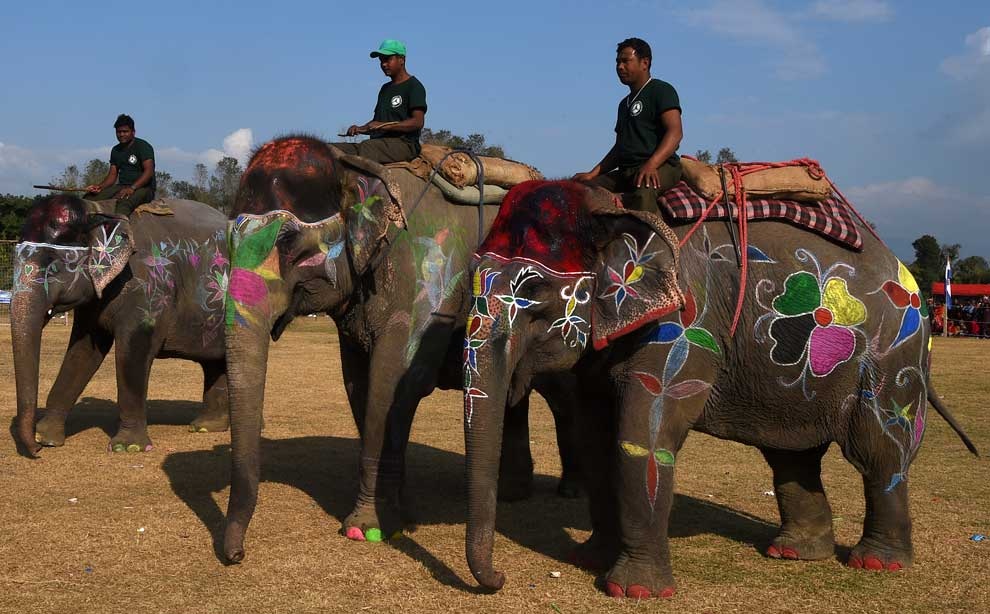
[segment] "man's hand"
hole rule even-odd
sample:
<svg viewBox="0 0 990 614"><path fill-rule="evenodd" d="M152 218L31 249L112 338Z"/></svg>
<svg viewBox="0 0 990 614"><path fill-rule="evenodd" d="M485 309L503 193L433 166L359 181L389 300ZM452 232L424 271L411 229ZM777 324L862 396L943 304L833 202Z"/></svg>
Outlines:
<svg viewBox="0 0 990 614"><path fill-rule="evenodd" d="M635 183L637 188L645 187L648 188L659 188L661 183L657 171L659 167L648 162L642 166L637 174Z"/></svg>
<svg viewBox="0 0 990 614"><path fill-rule="evenodd" d="M128 198L134 194L135 190L132 186L125 186L116 194L117 200L122 200Z"/></svg>
<svg viewBox="0 0 990 614"><path fill-rule="evenodd" d="M352 137L363 133L362 126L352 125L346 130L346 136Z"/></svg>
<svg viewBox="0 0 990 614"><path fill-rule="evenodd" d="M572 176L571 180L581 182L588 182L592 181L596 176L597 178L597 173L593 172L580 172L582 173L577 173Z"/></svg>
<svg viewBox="0 0 990 614"><path fill-rule="evenodd" d="M91 194L95 194L101 191L101 189L99 185L98 185L92 184L94 185L89 185L85 187L85 192Z"/></svg>

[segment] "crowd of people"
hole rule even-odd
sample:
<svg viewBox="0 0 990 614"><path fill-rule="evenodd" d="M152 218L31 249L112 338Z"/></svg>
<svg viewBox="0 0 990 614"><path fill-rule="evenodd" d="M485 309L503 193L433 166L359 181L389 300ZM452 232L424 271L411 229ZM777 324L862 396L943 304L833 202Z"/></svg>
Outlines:
<svg viewBox="0 0 990 614"><path fill-rule="evenodd" d="M948 314L948 336L966 336L986 338L990 338L990 297L985 296L977 298L962 298L954 300ZM929 298L929 312L932 319L932 330L934 335L942 335L946 327L945 305L941 303L936 304Z"/></svg>

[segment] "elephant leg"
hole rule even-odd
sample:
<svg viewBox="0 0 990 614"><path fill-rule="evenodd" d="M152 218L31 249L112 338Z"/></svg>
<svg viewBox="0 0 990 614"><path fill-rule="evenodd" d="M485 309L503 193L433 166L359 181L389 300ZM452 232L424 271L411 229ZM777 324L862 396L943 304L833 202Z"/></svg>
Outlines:
<svg viewBox="0 0 990 614"><path fill-rule="evenodd" d="M47 398L46 412L36 426L35 441L46 446L63 446L65 438L65 423L69 412L102 363L113 344L113 338L109 333L97 329L94 321L89 317L74 317L69 343L58 374Z"/></svg>
<svg viewBox="0 0 990 614"><path fill-rule="evenodd" d="M390 331L372 353L368 378L367 406L363 413L363 428L359 427L361 431L361 452L359 462L359 491L354 510L345 518L342 531L350 540L380 541L401 531L402 526L401 503L401 490L404 473L405 452L415 411L423 394L424 382L436 382L436 361L425 360L408 368L396 368L397 357L404 356L406 335Z"/></svg>
<svg viewBox="0 0 990 614"><path fill-rule="evenodd" d="M506 406L504 423L498 484L498 499L504 501L516 501L528 498L532 495L533 473L534 466L530 450L529 427L529 395L528 393L514 406Z"/></svg>
<svg viewBox="0 0 990 614"><path fill-rule="evenodd" d="M346 338L342 336L339 338L342 375L348 400L359 436L363 439L365 417L367 410L370 367L370 361L368 355Z"/></svg>
<svg viewBox="0 0 990 614"><path fill-rule="evenodd" d="M157 353L160 343L149 334L135 331L128 335L119 336L130 343L118 343L115 355L120 422L118 431L111 439L109 448L114 452L131 452L150 451L153 446L147 430L146 402L149 377L153 358Z"/></svg>
<svg viewBox="0 0 990 614"><path fill-rule="evenodd" d="M566 498L580 498L585 492L580 468L575 421L575 408L577 400L572 387L562 385L561 378L555 376L551 382L541 382L537 389L546 400L554 418L558 449L562 470L557 489L557 495ZM574 381L568 378L565 382L573 386Z"/></svg>
<svg viewBox="0 0 990 614"><path fill-rule="evenodd" d="M615 414L613 398L590 386L582 390L581 401L576 400L573 410L573 429L575 449L580 449L582 453L577 456L579 471L587 491L592 530L591 536L571 552L568 558L576 566L596 572L605 572L615 563L621 548L618 501L616 496L615 473Z"/></svg>
<svg viewBox="0 0 990 614"><path fill-rule="evenodd" d="M773 558L814 560L826 558L834 555L834 539L831 509L827 500L821 480L821 460L828 448L828 444L813 449L797 452L769 449L760 449L773 472L773 484L781 520L780 531L767 550L767 555Z"/></svg>
<svg viewBox="0 0 990 614"><path fill-rule="evenodd" d="M200 413L193 421L190 426L190 432L222 432L228 430L230 422L229 417L227 383L226 364L225 360L201 362L204 375L203 407Z"/></svg>

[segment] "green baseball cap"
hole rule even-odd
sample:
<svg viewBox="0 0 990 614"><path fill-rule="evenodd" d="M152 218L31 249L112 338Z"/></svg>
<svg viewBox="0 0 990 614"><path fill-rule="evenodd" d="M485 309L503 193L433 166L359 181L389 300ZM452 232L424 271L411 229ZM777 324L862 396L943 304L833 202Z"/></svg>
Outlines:
<svg viewBox="0 0 990 614"><path fill-rule="evenodd" d="M377 51L370 52L370 58L375 58L385 56L399 55L404 56L406 55L406 47L401 41L393 39L385 39L380 45Z"/></svg>

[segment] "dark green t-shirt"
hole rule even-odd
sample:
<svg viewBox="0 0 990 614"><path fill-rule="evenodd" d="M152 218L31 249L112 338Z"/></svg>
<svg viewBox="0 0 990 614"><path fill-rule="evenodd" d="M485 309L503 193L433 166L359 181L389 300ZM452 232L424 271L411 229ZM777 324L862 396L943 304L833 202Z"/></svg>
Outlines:
<svg viewBox="0 0 990 614"><path fill-rule="evenodd" d="M672 85L659 79L651 79L637 96L632 92L620 101L615 129L617 136L617 165L621 168L639 167L655 152L666 132L660 117L663 112L672 109L681 110L678 94ZM667 161L678 161L678 157L675 152Z"/></svg>
<svg viewBox="0 0 990 614"><path fill-rule="evenodd" d="M119 143L112 148L110 159L110 164L116 167L118 171L118 183L127 186L132 185L143 174L143 161L148 160L154 161L154 151L152 146L145 140L135 137L129 144L125 145ZM153 175L146 187L155 188L155 177Z"/></svg>
<svg viewBox="0 0 990 614"><path fill-rule="evenodd" d="M381 122L396 121L402 121L411 117L412 110L417 109L427 110L426 91L421 82L415 76L410 76L410 78L398 84L387 82L380 89L373 119ZM390 132L386 130L372 134L372 138L401 138L414 143L419 143L420 131L409 133Z"/></svg>

